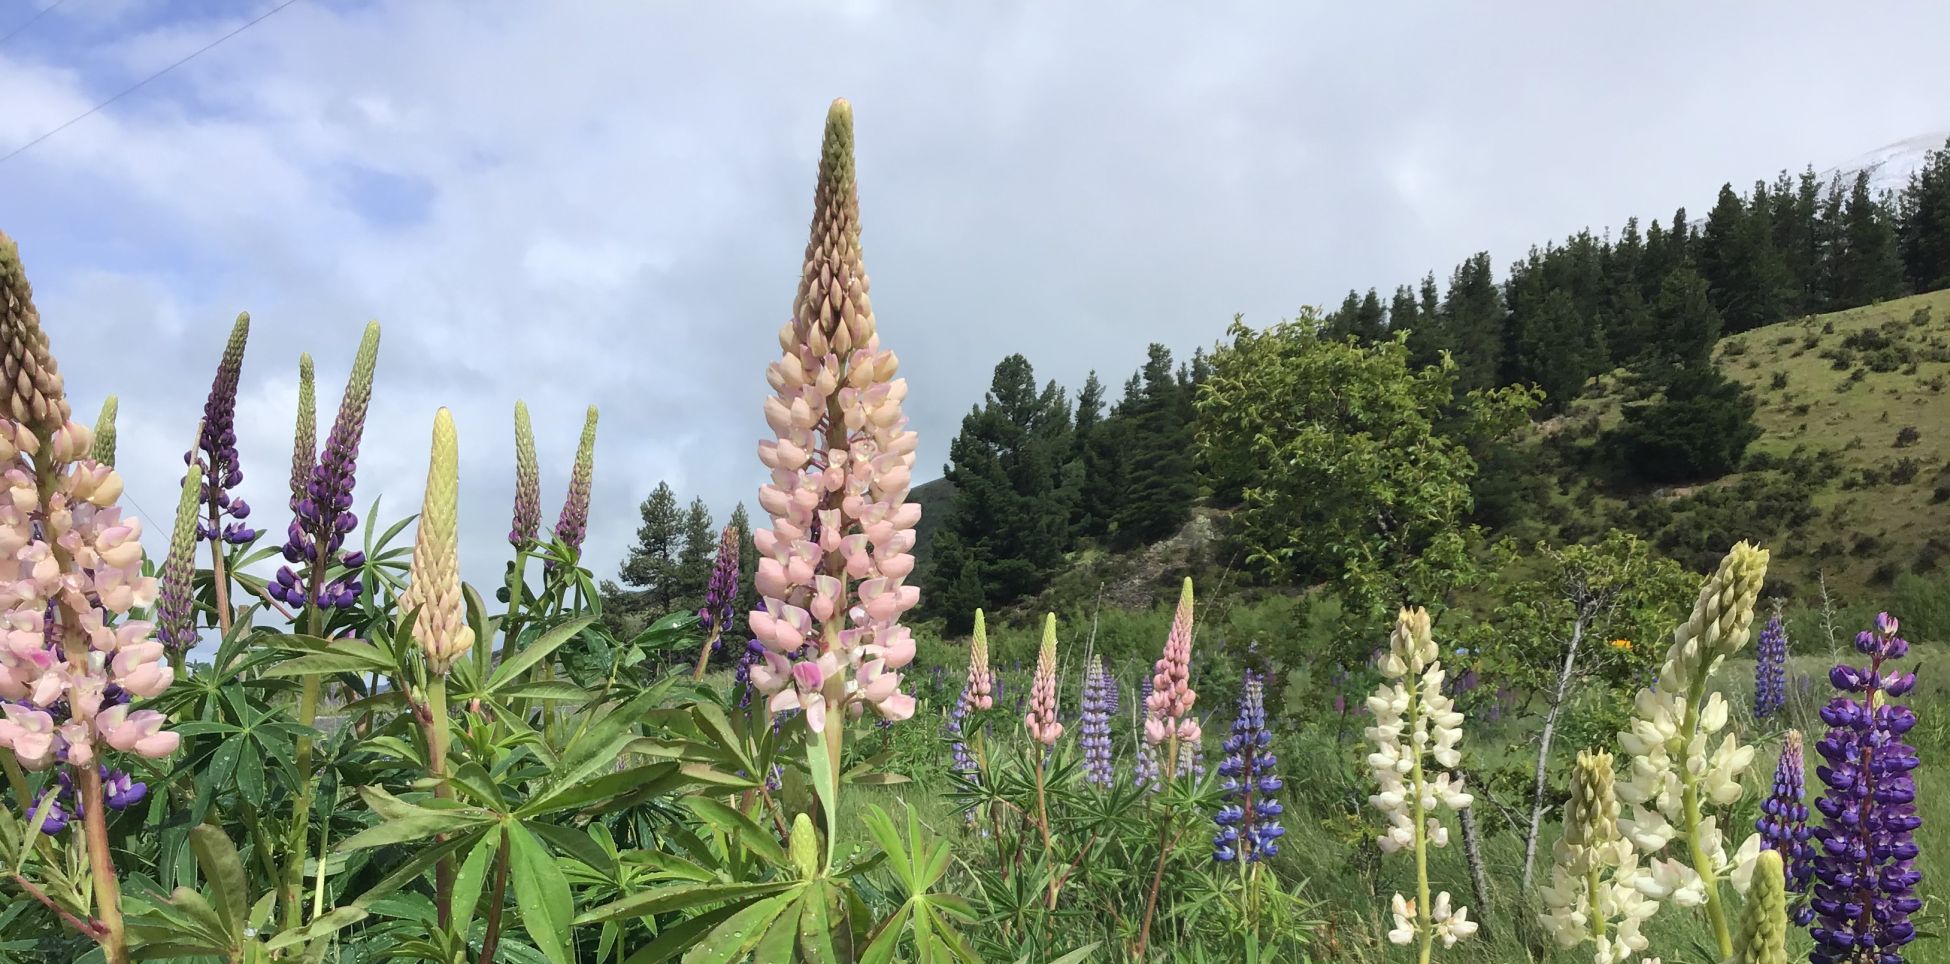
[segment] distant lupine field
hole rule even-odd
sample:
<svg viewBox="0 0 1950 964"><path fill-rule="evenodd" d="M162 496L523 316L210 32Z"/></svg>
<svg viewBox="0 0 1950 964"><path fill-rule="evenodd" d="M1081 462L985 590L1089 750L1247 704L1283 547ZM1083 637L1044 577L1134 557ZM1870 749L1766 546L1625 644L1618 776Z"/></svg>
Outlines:
<svg viewBox="0 0 1950 964"><path fill-rule="evenodd" d="M8 961L605 962L1558 961L1876 963L1946 961L1944 795L1950 693L1929 677L1946 651L1892 605L1764 599L1769 551L1738 542L1710 572L1687 573L1624 536L1517 560L1531 588L1461 606L1397 597L1363 634L1349 617L1316 659L1285 661L1266 640L1314 631L1290 609L1248 625L1256 605L1174 577L1175 605L1123 616L1117 646L1095 612L1048 613L1007 628L976 610L971 635L917 631L915 433L908 429L896 323L882 337L863 264L851 107L838 100L828 113L802 274L762 401L765 528L723 531L702 605L621 634L600 620L602 594L581 556L595 480L593 407L555 526L545 531L531 420L515 401L516 482L505 584L467 585L457 563L459 451L481 427L432 411L422 507L399 522L373 518L356 480L381 331L370 324L322 439L311 362L303 360L290 467L250 466L255 491L287 490L250 506L233 424L250 320L237 319L193 440L165 557L145 558L139 521L121 510L113 397L90 429L65 394L55 351L88 351L88 334L39 317L15 242L0 235L0 457L7 467L0 536L14 566L1 583L0 744L8 804L0 814L0 958Z"/></svg>

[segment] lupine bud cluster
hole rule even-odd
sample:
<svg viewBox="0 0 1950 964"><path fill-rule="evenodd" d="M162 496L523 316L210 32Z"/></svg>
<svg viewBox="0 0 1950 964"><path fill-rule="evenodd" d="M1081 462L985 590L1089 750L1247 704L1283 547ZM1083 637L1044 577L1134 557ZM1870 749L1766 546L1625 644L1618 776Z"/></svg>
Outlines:
<svg viewBox="0 0 1950 964"><path fill-rule="evenodd" d="M315 380L313 363L309 353L301 353L296 422L291 466L289 508L295 514L305 499L316 456Z"/></svg>
<svg viewBox="0 0 1950 964"><path fill-rule="evenodd" d="M1214 818L1220 828L1214 838L1214 859L1224 863L1242 859L1253 863L1278 853L1278 840L1285 832L1278 820L1284 809L1275 796L1284 786L1276 772L1277 758L1271 751L1272 734L1266 724L1262 681L1257 673L1249 669L1246 674L1237 717L1224 746L1226 757L1220 766L1221 788L1226 802Z"/></svg>
<svg viewBox="0 0 1950 964"><path fill-rule="evenodd" d="M193 589L201 488L201 470L193 464L184 480L168 551L160 576L156 620L158 640L175 652L186 652L197 641Z"/></svg>
<svg viewBox="0 0 1950 964"><path fill-rule="evenodd" d="M989 665L989 656L983 611L978 609L975 613L966 682L949 717L948 728L953 740L952 748L955 770L970 777L977 773L977 763L971 756L964 740L963 723L971 712L992 710L994 703L992 691L994 681Z"/></svg>
<svg viewBox="0 0 1950 964"><path fill-rule="evenodd" d="M1769 620L1759 635L1756 648L1756 671L1754 713L1756 717L1763 718L1785 711L1787 699L1787 635L1778 611Z"/></svg>
<svg viewBox="0 0 1950 964"><path fill-rule="evenodd" d="M1079 741L1084 755L1083 771L1086 782L1108 788L1113 782L1111 734L1110 721L1116 707L1115 681L1104 669L1101 656L1093 654L1086 669L1082 697L1082 710Z"/></svg>
<svg viewBox="0 0 1950 964"><path fill-rule="evenodd" d="M1729 706L1719 693L1705 693L1709 676L1726 659L1739 652L1748 640L1754 605L1767 569L1768 552L1743 541L1734 547L1704 583L1689 619L1674 629L1673 643L1653 685L1636 694L1632 725L1617 738L1632 758L1628 779L1617 787L1620 800L1631 805L1631 816L1620 821L1621 831L1648 860L1638 886L1647 896L1683 907L1706 905L1725 949L1730 940L1717 882L1728 879L1743 890L1760 844L1758 836L1750 836L1736 852L1728 854L1718 818L1707 807L1732 808L1743 796L1741 778L1755 755L1729 731L1714 746L1712 737L1728 727ZM1658 857L1675 838L1682 842L1681 859ZM1693 866L1694 855L1704 858L1704 866Z"/></svg>
<svg viewBox="0 0 1950 964"><path fill-rule="evenodd" d="M555 537L571 550L579 551L586 535L588 516L593 480L593 458L599 411L592 404L587 410L583 429L571 475L567 494L555 528Z"/></svg>
<svg viewBox="0 0 1950 964"><path fill-rule="evenodd" d="M508 537L511 544L519 548L534 541L539 531L541 509L539 483L539 469L531 423L525 402L517 400L515 408L516 475L516 488L511 529Z"/></svg>
<svg viewBox="0 0 1950 964"><path fill-rule="evenodd" d="M1044 632L1032 685L1029 713L1025 715L1025 725L1032 739L1047 746L1054 746L1065 726L1057 719L1056 623L1054 613L1046 617Z"/></svg>
<svg viewBox="0 0 1950 964"><path fill-rule="evenodd" d="M702 605L698 612L701 627L707 635L720 637L732 623L738 587L740 534L733 525L727 524L723 529Z"/></svg>
<svg viewBox="0 0 1950 964"><path fill-rule="evenodd" d="M1869 659L1866 666L1839 664L1829 673L1832 684L1842 692L1819 711L1830 731L1815 746L1825 763L1816 769L1827 790L1814 804L1824 817L1823 825L1812 832L1816 847L1811 905L1816 918L1810 930L1818 945L1810 957L1815 964L1902 964L1901 948L1917 936L1909 916L1922 907L1915 891L1923 876L1913 863L1919 852L1913 836L1921 821L1915 803L1916 790L1912 772L1918 764L1917 752L1903 740L1917 720L1910 706L1888 702L1913 690L1916 674L1884 666L1907 655L1908 643L1898 635L1899 622L1887 613L1880 613L1873 628L1858 635L1855 648Z"/></svg>
<svg viewBox="0 0 1950 964"><path fill-rule="evenodd" d="M114 468L116 451L116 420L118 412L118 397L112 394L105 399L94 428L95 439L90 455L91 460Z"/></svg>
<svg viewBox="0 0 1950 964"><path fill-rule="evenodd" d="M355 571L364 565L363 552L339 554L346 538L357 526L357 516L352 510L358 451L371 394L380 334L377 322L368 324L358 350L336 420L317 463L312 467L287 535L283 553L286 563L267 587L274 598L294 606L317 605L323 608L349 608L355 605L364 588ZM337 564L347 571L339 578L326 582L329 572ZM300 580L299 566L306 568L307 578Z"/></svg>
<svg viewBox="0 0 1950 964"><path fill-rule="evenodd" d="M425 656L430 674L443 677L474 642L472 628L466 625L458 566L457 543L457 437L450 411L443 407L436 412L423 507L419 517L408 585L398 601L401 617L416 615L411 634Z"/></svg>
<svg viewBox="0 0 1950 964"><path fill-rule="evenodd" d="M894 353L880 347L861 248L850 106L840 99L829 112L815 197L815 212L793 316L779 331L783 356L768 367L767 379L775 391L763 410L776 438L759 443L759 457L772 474L758 498L774 524L753 534L759 558L755 579L762 606L749 616L752 633L768 646L767 663L753 669L753 680L771 696L772 712L803 707L810 729L822 733L830 710L857 713L871 705L883 718L905 719L915 712L914 697L900 692L901 670L914 658L914 640L899 619L919 601L918 588L907 585L920 506L907 501L917 439L901 409L907 388ZM810 660L792 657L810 642L815 648Z"/></svg>
<svg viewBox="0 0 1950 964"><path fill-rule="evenodd" d="M1418 855L1418 900L1410 900L1397 893L1392 903L1396 926L1387 934L1392 943L1403 944L1419 941L1424 949L1439 938L1446 947L1476 931L1477 925L1468 919L1466 908L1452 907L1446 890L1424 907L1418 903L1427 896L1426 847L1447 845L1448 831L1436 815L1440 808L1461 809L1474 801L1448 769L1459 765L1462 717L1443 690L1445 678L1426 609L1401 609L1386 652L1376 662L1386 680L1366 702L1375 722L1364 731L1376 749L1366 759L1380 789L1368 801L1386 817L1390 827L1376 841L1385 854L1408 849Z"/></svg>
<svg viewBox="0 0 1950 964"><path fill-rule="evenodd" d="M1747 893L1734 956L1729 964L1781 964L1787 960L1787 905L1784 884L1784 865L1780 853L1764 850L1756 858L1752 882Z"/></svg>
<svg viewBox="0 0 1950 964"><path fill-rule="evenodd" d="M1805 801L1804 743L1800 731L1790 730L1786 735L1774 775L1771 793L1762 803L1762 814L1756 823L1763 849L1783 854L1787 891L1796 896L1792 913L1796 923L1805 926L1812 918L1812 911L1807 905L1806 897L1813 870L1814 847L1807 821L1809 811Z"/></svg>
<svg viewBox="0 0 1950 964"><path fill-rule="evenodd" d="M1156 748L1174 740L1174 759L1176 743L1197 745L1203 736L1198 720L1189 715L1196 699L1196 693L1188 683L1194 612L1193 584L1189 577L1183 583L1180 598L1162 655L1155 663L1150 689L1145 701L1144 739L1147 745ZM1188 762L1173 765L1174 774Z"/></svg>
<svg viewBox="0 0 1950 964"><path fill-rule="evenodd" d="M1636 850L1620 835L1612 755L1598 749L1578 753L1565 812L1563 833L1555 846L1551 881L1540 891L1545 907L1541 919L1560 947L1570 948L1589 940L1594 943L1593 960L1599 964L1617 964L1644 950L1649 942L1641 932L1642 923L1657 910L1657 904L1647 899L1635 886L1639 874Z"/></svg>
<svg viewBox="0 0 1950 964"><path fill-rule="evenodd" d="M57 835L74 820L84 816L84 806L67 770L59 770L51 786L42 790L21 811L30 821L34 812L45 804L46 810L39 829L47 835ZM111 769L105 764L98 764L98 773L102 781L105 805L113 811L124 811L146 798L147 788L145 783L136 781L126 772ZM51 793L54 800L46 800Z"/></svg>
<svg viewBox="0 0 1950 964"><path fill-rule="evenodd" d="M143 575L139 520L123 518L117 503L124 484L113 469L88 458L94 443L92 430L69 420L69 408L12 241L0 233L0 394L0 482L7 490L0 502L0 559L12 560L0 585L0 700L0 741L25 768L40 770L60 761L78 767L95 766L109 748L157 759L174 751L181 741L157 711L135 708L131 701L160 695L174 678L150 623L126 618L132 608L153 603L158 581Z"/></svg>
<svg viewBox="0 0 1950 964"><path fill-rule="evenodd" d="M257 534L246 523L250 510L246 501L229 493L243 481L234 428L237 393L249 328L249 314L240 314L235 322L204 407L202 430L196 448L185 454L184 461L201 469L203 484L200 500L204 508L198 524L198 537L203 540L241 544L253 540ZM224 523L226 517L236 521Z"/></svg>

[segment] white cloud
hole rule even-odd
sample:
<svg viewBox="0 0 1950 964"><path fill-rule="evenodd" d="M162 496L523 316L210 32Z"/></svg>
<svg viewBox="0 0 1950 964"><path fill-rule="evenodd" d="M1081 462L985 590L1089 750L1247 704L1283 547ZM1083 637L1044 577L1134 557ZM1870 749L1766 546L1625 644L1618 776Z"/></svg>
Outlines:
<svg viewBox="0 0 1950 964"><path fill-rule="evenodd" d="M1116 386L1154 339L1183 352L1216 338L1236 310L1259 323L1373 284L1386 290L1488 248L1502 263L1532 243L1712 196L1712 188L1943 128L1950 65L1928 45L1950 25L1942 9L1862 9L1845 33L1812 5L1754 22L1718 9L1429 8L1376 12L1373 6L1044 4L761 3L702 5L301 2L0 167L0 225L19 240L79 409L120 391L129 489L150 512L166 505L230 318L248 308L255 320L239 422L254 522L281 529L296 355L310 349L320 362L320 420L329 424L360 327L371 317L385 324L377 392L361 457L360 505L383 489L393 516L417 502L432 411L450 405L461 428L465 567L471 580L497 582L512 481L509 411L518 396L534 411L552 523L586 403L603 407L591 559L606 574L633 535L636 501L661 478L724 514L755 491L762 371L795 288L825 102L840 93L856 103L867 254L886 341L903 355L927 478L996 359L1023 350L1046 376L1076 386L1092 366ZM168 19L146 4L45 47L30 32L0 51L0 153L13 148L241 20Z"/></svg>

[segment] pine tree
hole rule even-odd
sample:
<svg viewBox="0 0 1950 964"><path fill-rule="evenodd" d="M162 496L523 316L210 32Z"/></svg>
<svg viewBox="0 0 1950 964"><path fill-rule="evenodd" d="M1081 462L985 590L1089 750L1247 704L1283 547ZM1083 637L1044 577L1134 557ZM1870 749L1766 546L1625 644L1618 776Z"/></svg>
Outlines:
<svg viewBox="0 0 1950 964"><path fill-rule="evenodd" d="M1386 332L1391 336L1396 333L1407 330L1414 331L1418 322L1415 295L1411 286L1398 286L1390 303L1386 324Z"/></svg>
<svg viewBox="0 0 1950 964"><path fill-rule="evenodd" d="M1920 292L1950 287L1950 141L1943 149L1931 152L1923 166L1913 174L1902 195L1901 214L1901 248L1907 276L1913 289Z"/></svg>
<svg viewBox="0 0 1950 964"><path fill-rule="evenodd" d="M701 498L694 498L685 514L682 528L683 545L679 553L677 565L678 599L684 608L694 609L701 605L715 559L719 536L708 508Z"/></svg>
<svg viewBox="0 0 1950 964"><path fill-rule="evenodd" d="M1547 287L1535 273L1519 283L1521 311L1512 313L1511 325L1513 332L1511 381L1536 384L1544 391L1546 407L1557 411L1580 393L1586 380L1599 364L1602 353L1594 326L1579 312L1570 293L1562 287Z"/></svg>
<svg viewBox="0 0 1950 964"><path fill-rule="evenodd" d="M757 608L758 603L754 578L758 562L751 521L744 505L741 501L735 507L728 523L739 533L739 580L734 611L735 619L742 625L747 614Z"/></svg>
<svg viewBox="0 0 1950 964"><path fill-rule="evenodd" d="M1617 242L1606 253L1604 296L1600 309L1607 359L1611 365L1630 364L1646 350L1649 343L1650 313L1640 280L1646 256L1646 244L1639 230L1637 218L1628 218Z"/></svg>
<svg viewBox="0 0 1950 964"><path fill-rule="evenodd" d="M660 615L671 612L673 603L681 592L678 559L683 540L683 516L674 493L666 482L660 484L640 505L640 525L636 534L636 542L627 555L620 571L621 583L636 590L633 600L624 600L621 609L628 611L648 610Z"/></svg>
<svg viewBox="0 0 1950 964"><path fill-rule="evenodd" d="M1060 561L1070 539L1070 510L1062 494L1063 466L1073 446L1066 393L1053 383L1038 391L1030 362L1021 355L1011 355L997 365L985 401L964 417L961 431L952 442L945 474L956 490L950 517L934 541L935 552L946 547L960 558L931 559L931 586L950 588L943 580L963 580L962 570L972 568L986 606L1006 604L1039 591ZM945 543L941 535L952 530L956 538ZM945 601L939 613L952 616Z"/></svg>
<svg viewBox="0 0 1950 964"><path fill-rule="evenodd" d="M1499 373L1503 351L1505 313L1487 252L1480 252L1463 263L1454 272L1441 309L1442 325L1458 368L1457 391L1462 392L1494 386Z"/></svg>
<svg viewBox="0 0 1950 964"><path fill-rule="evenodd" d="M1087 437L1082 439L1082 485L1079 502L1083 518L1076 535L1089 538L1103 538L1108 536L1112 522L1125 503L1128 489L1130 420L1122 403L1093 428Z"/></svg>
<svg viewBox="0 0 1950 964"><path fill-rule="evenodd" d="M1124 548L1148 544L1176 532L1188 517L1197 491L1192 451L1193 431L1186 394L1172 373L1170 352L1162 344L1149 345L1147 362L1141 372L1142 387L1134 399L1127 395L1131 425L1128 486L1123 503L1113 517L1112 540Z"/></svg>
<svg viewBox="0 0 1950 964"><path fill-rule="evenodd" d="M1888 211L1870 194L1868 173L1864 171L1857 174L1841 213L1840 246L1836 256L1833 280L1834 308L1854 307L1900 296L1904 293L1904 273L1893 222Z"/></svg>
<svg viewBox="0 0 1950 964"><path fill-rule="evenodd" d="M980 563L952 527L944 526L936 531L932 541L923 597L926 607L944 620L946 632L952 635L965 634L971 630L975 611L987 605L980 576Z"/></svg>
<svg viewBox="0 0 1950 964"><path fill-rule="evenodd" d="M1668 274L1652 311L1652 335L1650 347L1656 365L1666 369L1696 369L1711 368L1711 353L1722 332L1722 322L1709 297L1706 281L1691 267L1682 266Z"/></svg>
<svg viewBox="0 0 1950 964"><path fill-rule="evenodd" d="M1381 296L1375 293L1374 288L1369 288L1367 294L1361 298L1361 304L1354 309L1354 322L1348 330L1362 345L1371 345L1388 336L1388 331L1381 308Z"/></svg>
<svg viewBox="0 0 1950 964"><path fill-rule="evenodd" d="M1787 314L1804 314L1814 310L1817 303L1817 285L1819 261L1815 225L1819 207L1819 184L1811 166L1797 177L1790 177L1784 170L1777 179L1771 193L1771 223L1776 250L1781 254L1791 290L1785 309Z"/></svg>
<svg viewBox="0 0 1950 964"><path fill-rule="evenodd" d="M1698 269L1708 285L1709 295L1728 332L1739 332L1783 320L1794 288L1785 261L1775 246L1771 210L1764 185L1757 183L1751 208L1725 184L1698 243Z"/></svg>
<svg viewBox="0 0 1950 964"><path fill-rule="evenodd" d="M1357 291L1350 289L1339 308L1325 318L1322 335L1333 340L1339 340L1356 333L1361 305L1360 297Z"/></svg>

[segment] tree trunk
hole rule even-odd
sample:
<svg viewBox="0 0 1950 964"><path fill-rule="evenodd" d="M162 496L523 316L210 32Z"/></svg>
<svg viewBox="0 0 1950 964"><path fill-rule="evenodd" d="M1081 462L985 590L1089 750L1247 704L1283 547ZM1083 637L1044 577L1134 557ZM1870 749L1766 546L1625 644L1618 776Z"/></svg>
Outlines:
<svg viewBox="0 0 1950 964"><path fill-rule="evenodd" d="M1463 840L1463 846L1470 872L1474 901L1477 908L1480 936L1483 940L1488 938L1489 890L1483 855L1472 806L1461 808L1458 814Z"/></svg>
<svg viewBox="0 0 1950 964"><path fill-rule="evenodd" d="M1556 724L1572 678L1588 615L1581 609L1574 621L1571 635L1540 738L1534 775L1532 809L1526 837L1521 887L1525 893L1530 892L1533 879L1533 865L1545 806L1544 800L1547 783L1548 759Z"/></svg>

